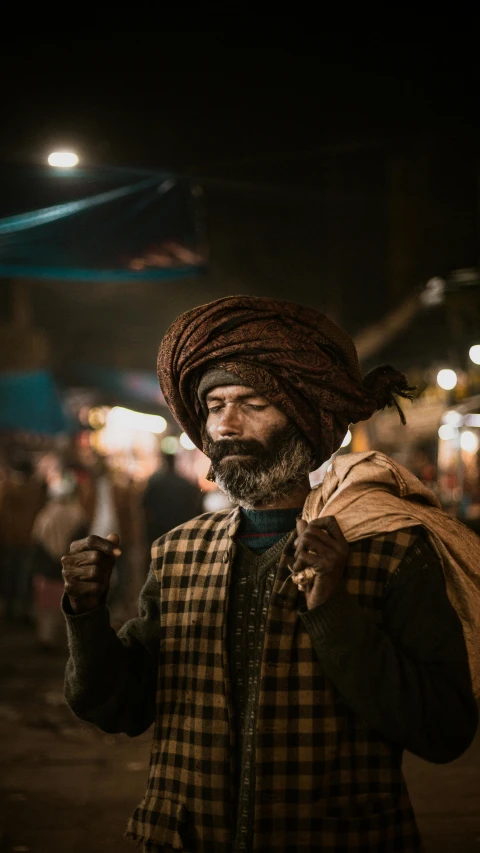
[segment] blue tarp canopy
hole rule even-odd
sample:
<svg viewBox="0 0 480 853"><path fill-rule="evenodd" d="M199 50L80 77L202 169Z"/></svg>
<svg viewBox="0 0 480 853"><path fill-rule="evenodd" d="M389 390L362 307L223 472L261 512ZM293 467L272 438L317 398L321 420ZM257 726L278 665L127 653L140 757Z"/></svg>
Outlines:
<svg viewBox="0 0 480 853"><path fill-rule="evenodd" d="M49 167L1 167L0 172L0 276L102 281L149 279L169 279L197 274L205 269L207 253L201 190L188 179L165 173L115 168L93 168L57 169Z"/></svg>
<svg viewBox="0 0 480 853"><path fill-rule="evenodd" d="M69 431L71 425L62 405L61 397L54 380L49 372L41 370L28 372L17 371L5 372L0 373L0 430L9 430L22 431L45 435L53 435Z"/></svg>

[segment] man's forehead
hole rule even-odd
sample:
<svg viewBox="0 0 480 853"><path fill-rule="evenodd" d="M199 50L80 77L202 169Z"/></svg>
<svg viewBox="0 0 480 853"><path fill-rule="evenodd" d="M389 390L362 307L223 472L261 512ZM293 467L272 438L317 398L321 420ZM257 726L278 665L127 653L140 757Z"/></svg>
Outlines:
<svg viewBox="0 0 480 853"><path fill-rule="evenodd" d="M249 397L261 397L266 400L265 396L252 387L247 385L241 385L233 384L231 385L221 385L211 388L206 395L206 400L218 399L228 397L242 398Z"/></svg>

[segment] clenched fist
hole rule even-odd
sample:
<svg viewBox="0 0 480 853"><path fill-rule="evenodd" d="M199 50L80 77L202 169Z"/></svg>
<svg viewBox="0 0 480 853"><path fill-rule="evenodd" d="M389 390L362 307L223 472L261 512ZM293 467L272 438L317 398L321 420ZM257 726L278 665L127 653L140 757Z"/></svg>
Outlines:
<svg viewBox="0 0 480 853"><path fill-rule="evenodd" d="M295 559L292 567L293 579L305 594L307 608L311 609L327 600L341 583L349 554L349 546L334 516L325 516L308 523L300 518L297 522L297 532L298 536L295 542Z"/></svg>
<svg viewBox="0 0 480 853"><path fill-rule="evenodd" d="M120 556L119 537L116 533L108 534L106 539L95 535L91 535L85 538L71 543L69 553L61 558L65 591L69 599L73 612L77 614L83 613L93 609L98 606L108 593L115 557Z"/></svg>

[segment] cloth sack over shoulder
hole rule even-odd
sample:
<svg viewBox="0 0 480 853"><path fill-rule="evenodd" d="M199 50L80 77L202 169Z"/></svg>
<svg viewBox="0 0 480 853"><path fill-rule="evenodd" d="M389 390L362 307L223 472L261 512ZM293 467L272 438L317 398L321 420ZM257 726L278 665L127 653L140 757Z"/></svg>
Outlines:
<svg viewBox="0 0 480 853"><path fill-rule="evenodd" d="M480 538L462 523L446 514L441 508L436 496L409 471L385 455L375 451L340 455L334 459L321 485L312 490L304 504L303 517L307 522L322 516L334 515L346 539L350 542L415 525L423 525L443 567L448 596L462 623L469 660L474 694L480 697Z"/></svg>

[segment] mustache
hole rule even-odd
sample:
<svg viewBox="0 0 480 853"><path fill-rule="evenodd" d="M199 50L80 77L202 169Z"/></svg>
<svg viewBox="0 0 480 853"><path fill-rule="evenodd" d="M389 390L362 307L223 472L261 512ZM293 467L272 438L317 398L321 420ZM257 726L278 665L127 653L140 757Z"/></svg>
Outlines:
<svg viewBox="0 0 480 853"><path fill-rule="evenodd" d="M213 465L218 464L221 460L230 455L249 455L258 458L263 458L270 452L261 442L254 439L245 440L233 439L213 441L208 443L208 454Z"/></svg>
<svg viewBox="0 0 480 853"><path fill-rule="evenodd" d="M309 472L314 466L312 448L293 423L285 427L278 429L265 438L265 444L256 439L243 440L238 438L219 439L215 442L211 441L206 449L211 461L212 478L232 502L247 508L264 505L274 495L282 498L288 496L292 489L305 482ZM251 454L251 459L226 459L223 465L220 460L230 453Z"/></svg>

